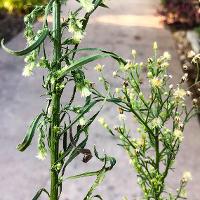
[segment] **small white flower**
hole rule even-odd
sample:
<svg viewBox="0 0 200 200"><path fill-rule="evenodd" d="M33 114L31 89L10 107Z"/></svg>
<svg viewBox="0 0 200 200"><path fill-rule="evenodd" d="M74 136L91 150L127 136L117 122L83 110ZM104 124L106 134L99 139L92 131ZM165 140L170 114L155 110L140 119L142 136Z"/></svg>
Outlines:
<svg viewBox="0 0 200 200"><path fill-rule="evenodd" d="M191 51L188 52L187 57L189 58L193 58L195 56L195 52L191 50Z"/></svg>
<svg viewBox="0 0 200 200"><path fill-rule="evenodd" d="M77 31L73 33L73 37L72 38L75 43L80 43L82 39L83 39L85 34L81 31Z"/></svg>
<svg viewBox="0 0 200 200"><path fill-rule="evenodd" d="M198 62L199 60L200 62L200 54L198 54L194 56L191 62L197 64Z"/></svg>
<svg viewBox="0 0 200 200"><path fill-rule="evenodd" d="M179 116L175 116L174 120L178 123L180 122L180 117Z"/></svg>
<svg viewBox="0 0 200 200"><path fill-rule="evenodd" d="M82 126L84 126L86 123L86 121L84 117L81 117L79 120L79 124Z"/></svg>
<svg viewBox="0 0 200 200"><path fill-rule="evenodd" d="M144 146L146 141L145 142L145 138L139 138L136 142L139 147L140 145L140 147Z"/></svg>
<svg viewBox="0 0 200 200"><path fill-rule="evenodd" d="M113 127L114 130L118 130L119 128L119 126L115 125Z"/></svg>
<svg viewBox="0 0 200 200"><path fill-rule="evenodd" d="M125 72L126 71L132 68L133 68L134 65L133 65L132 61L128 60L126 65L124 67Z"/></svg>
<svg viewBox="0 0 200 200"><path fill-rule="evenodd" d="M186 91L187 96L192 96L192 91L191 93L188 89L188 91Z"/></svg>
<svg viewBox="0 0 200 200"><path fill-rule="evenodd" d="M192 177L191 172L187 171L183 173L182 180L183 182L187 183L187 182L192 180Z"/></svg>
<svg viewBox="0 0 200 200"><path fill-rule="evenodd" d="M182 129L184 128L184 124L183 123L179 123L178 126L181 130Z"/></svg>
<svg viewBox="0 0 200 200"><path fill-rule="evenodd" d="M104 68L104 65L97 64L94 69L98 72L102 72Z"/></svg>
<svg viewBox="0 0 200 200"><path fill-rule="evenodd" d="M176 140L182 141L184 137L183 134L183 132L181 130L177 129L174 130L174 135Z"/></svg>
<svg viewBox="0 0 200 200"><path fill-rule="evenodd" d="M77 17L72 14L70 14L69 17L68 27L68 31L71 33L76 33L74 32L81 31L83 26L83 25L80 19L76 18Z"/></svg>
<svg viewBox="0 0 200 200"><path fill-rule="evenodd" d="M143 67L144 63L142 62L140 62L139 66L140 64L140 67Z"/></svg>
<svg viewBox="0 0 200 200"><path fill-rule="evenodd" d="M159 77L155 77L151 79L150 82L153 88L154 87L158 87L158 88L162 86L163 80L158 78Z"/></svg>
<svg viewBox="0 0 200 200"><path fill-rule="evenodd" d="M94 5L92 0L80 0L81 5L82 5L86 12L90 12L94 9Z"/></svg>
<svg viewBox="0 0 200 200"><path fill-rule="evenodd" d="M45 160L47 155L47 151L45 149L41 149L40 151L39 149L38 155L35 157L38 158L40 160Z"/></svg>
<svg viewBox="0 0 200 200"><path fill-rule="evenodd" d="M24 77L28 77L32 75L33 73L34 64L29 64L25 66L23 70L22 74Z"/></svg>
<svg viewBox="0 0 200 200"><path fill-rule="evenodd" d="M186 93L187 92L183 89L177 88L174 92L174 94L173 94L175 98L176 102L178 102L185 99Z"/></svg>
<svg viewBox="0 0 200 200"><path fill-rule="evenodd" d="M188 67L185 63L183 66L183 70L188 70Z"/></svg>
<svg viewBox="0 0 200 200"><path fill-rule="evenodd" d="M165 127L163 129L163 134L167 134L171 133L171 130Z"/></svg>
<svg viewBox="0 0 200 200"><path fill-rule="evenodd" d="M172 89L173 88L173 84L170 84L169 87L169 89Z"/></svg>
<svg viewBox="0 0 200 200"><path fill-rule="evenodd" d="M181 80L184 82L188 80L188 73L186 73L182 76Z"/></svg>
<svg viewBox="0 0 200 200"><path fill-rule="evenodd" d="M171 61L171 56L169 52L164 52L163 56L164 58L165 59L169 61L170 59Z"/></svg>
<svg viewBox="0 0 200 200"><path fill-rule="evenodd" d="M98 120L98 121L100 124L101 125L105 128L108 129L109 127L107 123L106 123L104 118L102 117L101 116Z"/></svg>
<svg viewBox="0 0 200 200"><path fill-rule="evenodd" d="M91 95L91 93L88 87L86 86L85 86L81 88L81 97L86 97L90 95Z"/></svg>
<svg viewBox="0 0 200 200"><path fill-rule="evenodd" d="M97 79L101 82L104 80L102 79L104 78L100 77Z"/></svg>
<svg viewBox="0 0 200 200"><path fill-rule="evenodd" d="M120 88L115 88L116 95L117 94L119 94L121 90Z"/></svg>
<svg viewBox="0 0 200 200"><path fill-rule="evenodd" d="M113 71L113 77L115 78L117 76L117 72L115 71Z"/></svg>
<svg viewBox="0 0 200 200"><path fill-rule="evenodd" d="M160 68L165 68L169 67L169 63L167 62L162 63L160 66L162 67Z"/></svg>
<svg viewBox="0 0 200 200"><path fill-rule="evenodd" d="M194 106L195 105L199 102L198 101L195 97L192 101Z"/></svg>
<svg viewBox="0 0 200 200"><path fill-rule="evenodd" d="M105 123L105 119L102 117L101 116L98 120L98 122L102 125L106 124Z"/></svg>
<svg viewBox="0 0 200 200"><path fill-rule="evenodd" d="M161 128L162 126L162 120L159 118L154 118L151 123L153 128L157 127Z"/></svg>

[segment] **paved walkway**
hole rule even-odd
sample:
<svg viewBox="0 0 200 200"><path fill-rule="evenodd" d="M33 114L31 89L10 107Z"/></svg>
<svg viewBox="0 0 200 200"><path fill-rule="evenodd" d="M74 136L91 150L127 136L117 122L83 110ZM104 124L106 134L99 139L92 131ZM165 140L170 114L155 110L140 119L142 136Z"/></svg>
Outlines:
<svg viewBox="0 0 200 200"><path fill-rule="evenodd" d="M23 65L23 59L10 56L0 50L0 109L1 113L0 144L0 200L30 200L38 189L49 185L48 171L46 171L48 165L48 161L42 162L35 159L36 149L34 145L24 153L20 153L16 151L15 147L24 135L27 126L35 115L39 112L43 105L43 100L39 97L42 92L40 85L41 81L41 73L37 72L33 77L26 79L21 76ZM110 1L110 9L100 9L92 19L87 32L87 38L83 41L83 46L94 47L102 47L117 52L123 56L128 58L132 48L137 50L141 61L151 55L153 41L158 41L161 51L167 50L172 54L173 58L170 73L173 74L176 80L181 76L181 69L175 49L174 43L171 35L169 31L163 28L159 22L160 18L155 15L156 6L158 6L159 0L119 0L115 1ZM116 146L117 141L113 140L109 135L103 134L104 130L96 123L94 123L90 140L90 145L97 144L99 150L105 149L106 153L110 154L116 157L118 161L116 166L111 173L109 173L104 183L98 190L108 200L121 200L123 196L127 196L131 200L135 199L134 197L141 193L136 183L136 176L129 163L128 159L121 148ZM200 163L200 140L199 125L196 119L192 119L194 120L189 124L185 133L185 139L176 163L177 168L175 172L169 179L170 186L176 188L181 175L184 170L191 170L193 176L193 180L189 186L189 200L199 200L200 182L199 183L200 173L199 167ZM93 179L84 178L78 181L65 182L63 200L77 200L81 199L87 190L87 186ZM74 169L78 172L82 172L86 168L95 168L97 165L94 160L85 165L76 160L68 169L67 175L72 174ZM8 44L17 49L23 47L22 33ZM110 108L106 107L102 113L112 123L115 116L114 108ZM112 72L114 63L106 60L105 64L107 67L108 74ZM97 78L93 70L88 70L88 76L94 80ZM115 87L118 83L113 83Z"/></svg>

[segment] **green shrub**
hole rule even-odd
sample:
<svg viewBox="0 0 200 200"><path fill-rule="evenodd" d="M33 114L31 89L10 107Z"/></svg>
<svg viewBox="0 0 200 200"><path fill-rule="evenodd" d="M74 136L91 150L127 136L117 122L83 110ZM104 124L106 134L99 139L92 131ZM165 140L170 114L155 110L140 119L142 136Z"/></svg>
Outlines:
<svg viewBox="0 0 200 200"><path fill-rule="evenodd" d="M2 8L8 10L10 12L16 11L19 12L26 12L30 10L33 6L34 5L39 5L43 4L47 2L47 0L5 0L1 2L0 3L0 9Z"/></svg>

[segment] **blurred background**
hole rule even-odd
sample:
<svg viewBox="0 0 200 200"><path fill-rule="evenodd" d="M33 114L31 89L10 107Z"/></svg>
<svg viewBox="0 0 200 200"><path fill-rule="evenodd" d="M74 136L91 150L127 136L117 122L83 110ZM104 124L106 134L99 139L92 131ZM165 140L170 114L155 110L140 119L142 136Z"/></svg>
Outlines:
<svg viewBox="0 0 200 200"><path fill-rule="evenodd" d="M109 0L108 4L110 8L106 9L101 8L92 17L87 30L86 38L84 38L82 46L87 47L101 47L118 53L127 59L131 57L130 53L132 49L136 49L139 61L145 62L147 58L152 55L152 42L157 41L160 53L167 50L172 56L171 65L168 72L173 75L175 84L179 81L183 73L189 73L189 78L188 85L192 85L196 76L196 67L192 65L190 55L188 58L188 52L193 51L196 53L200 53L200 0ZM24 153L17 152L16 147L23 137L27 127L33 118L41 109L44 105L44 101L40 96L43 92L41 87L42 77L42 72L38 70L33 76L27 79L21 76L24 63L22 58L18 58L8 55L0 48L0 148L0 200L27 200L32 198L38 189L49 186L49 180L48 159L45 161L40 161L35 157L37 153L35 140L33 145ZM98 192L102 194L105 199L112 200L120 200L125 196L131 200L139 199L141 193L137 183L137 178L124 151L117 145L118 141L114 139L106 133L96 121L93 126L89 144L90 145L96 144L100 151L104 150L109 154L117 158L117 165L107 176L103 184L99 187ZM169 177L168 184L172 191L178 187L179 181L184 171L189 170L193 176L193 180L188 187L188 199L193 200L199 200L200 182L200 130L198 117L193 119L186 128L185 133L185 138L175 165L176 169ZM0 39L3 38L8 42L8 46L14 49L19 49L25 47L25 42L23 38L23 16L31 11L36 4L42 4L47 2L47 0L0 0ZM62 200L77 200L82 199L93 179L85 178L77 181L66 182L64 186ZM97 164L93 160L87 164L82 164L78 159L69 166L67 174L72 175L75 173L82 172L87 168L96 168ZM106 120L112 124L117 123L115 108L109 107L104 108L101 114ZM114 61L106 60L101 62L104 64L108 80L111 75L115 65ZM69 0L67 5L63 7L62 17L67 17L68 7L73 8L77 6L76 0ZM88 78L96 81L98 78L93 69L87 71ZM192 90L195 98L199 98L200 94L200 85L197 84ZM133 123L133 121L129 120L133 130L137 128ZM112 81L113 87L117 87L117 83ZM185 65L189 66L187 70L183 67ZM36 22L37 27L40 22Z"/></svg>

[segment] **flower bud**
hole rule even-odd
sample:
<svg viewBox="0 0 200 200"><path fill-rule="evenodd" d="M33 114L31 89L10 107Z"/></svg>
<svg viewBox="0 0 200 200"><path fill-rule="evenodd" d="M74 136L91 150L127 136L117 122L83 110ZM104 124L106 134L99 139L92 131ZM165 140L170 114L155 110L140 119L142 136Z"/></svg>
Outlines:
<svg viewBox="0 0 200 200"><path fill-rule="evenodd" d="M133 49L132 52L132 56L135 57L137 53L135 49Z"/></svg>
<svg viewBox="0 0 200 200"><path fill-rule="evenodd" d="M153 50L157 50L158 48L158 46L156 40L153 44Z"/></svg>
<svg viewBox="0 0 200 200"><path fill-rule="evenodd" d="M113 76L114 78L117 77L117 72L115 71L113 71Z"/></svg>

